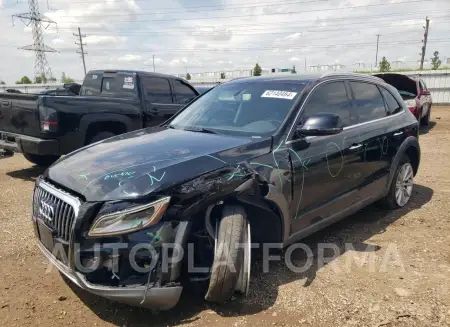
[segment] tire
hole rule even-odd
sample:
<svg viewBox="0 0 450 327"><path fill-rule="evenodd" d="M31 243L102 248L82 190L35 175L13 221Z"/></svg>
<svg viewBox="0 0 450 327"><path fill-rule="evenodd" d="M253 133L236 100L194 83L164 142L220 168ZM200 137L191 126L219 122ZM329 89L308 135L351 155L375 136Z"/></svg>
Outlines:
<svg viewBox="0 0 450 327"><path fill-rule="evenodd" d="M208 302L223 303L230 299L234 294L240 273L244 263L244 250L241 245L247 225L245 210L241 206L235 205L226 205L223 210L218 233L217 244L217 248L212 266L210 282L205 298Z"/></svg>
<svg viewBox="0 0 450 327"><path fill-rule="evenodd" d="M117 135L111 132L105 131L104 132L100 132L96 134L92 137L90 139L87 144L90 144L98 142L111 137L115 136Z"/></svg>
<svg viewBox="0 0 450 327"><path fill-rule="evenodd" d="M431 106L428 110L427 114L426 116L422 118L421 123L422 124L426 126L429 125L430 118L431 114Z"/></svg>
<svg viewBox="0 0 450 327"><path fill-rule="evenodd" d="M413 189L414 182L413 181L414 176L413 169L411 165L408 157L405 155L400 161L396 168L396 171L394 175L388 195L384 198L379 201L379 203L383 208L390 209L395 209L400 208L406 205L409 201L411 197ZM400 185L404 186L400 190L406 198L405 201L399 201L397 191L399 189ZM412 176L405 183L403 176L404 170L402 169L408 169L409 173L407 174ZM410 185L407 190L405 185ZM410 168L405 168L407 166ZM408 195L406 199L407 193Z"/></svg>
<svg viewBox="0 0 450 327"><path fill-rule="evenodd" d="M23 153L23 155L27 160L36 165L42 167L47 167L54 163L54 162L60 158L60 156L50 155L40 155L27 153Z"/></svg>

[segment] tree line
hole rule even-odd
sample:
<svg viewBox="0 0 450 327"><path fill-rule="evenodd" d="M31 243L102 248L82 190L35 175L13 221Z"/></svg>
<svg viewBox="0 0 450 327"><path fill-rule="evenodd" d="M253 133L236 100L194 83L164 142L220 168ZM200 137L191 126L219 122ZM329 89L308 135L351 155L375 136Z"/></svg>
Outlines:
<svg viewBox="0 0 450 327"><path fill-rule="evenodd" d="M37 76L35 77L34 82L36 84L40 84L50 82L55 83L53 82L57 82L57 79L52 76L48 77L47 77L43 74L44 75ZM27 76L23 76L18 80L14 83L19 85L22 84L33 84L33 81ZM65 73L63 72L61 77L60 82L65 84L72 83L74 82L74 78L66 77ZM6 84L2 81L0 81L0 84Z"/></svg>

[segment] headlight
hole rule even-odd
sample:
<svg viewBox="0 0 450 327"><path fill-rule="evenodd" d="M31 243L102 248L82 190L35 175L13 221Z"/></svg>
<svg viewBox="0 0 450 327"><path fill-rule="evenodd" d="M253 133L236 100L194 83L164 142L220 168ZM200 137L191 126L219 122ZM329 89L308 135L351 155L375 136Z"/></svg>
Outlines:
<svg viewBox="0 0 450 327"><path fill-rule="evenodd" d="M166 197L148 204L135 207L125 210L107 214L101 216L96 219L88 234L88 235L93 237L100 236L108 236L134 232L148 227L159 222L162 216L167 209L171 197Z"/></svg>
<svg viewBox="0 0 450 327"><path fill-rule="evenodd" d="M410 100L405 100L406 105L409 107L415 107L416 105L416 100L414 99L408 99Z"/></svg>

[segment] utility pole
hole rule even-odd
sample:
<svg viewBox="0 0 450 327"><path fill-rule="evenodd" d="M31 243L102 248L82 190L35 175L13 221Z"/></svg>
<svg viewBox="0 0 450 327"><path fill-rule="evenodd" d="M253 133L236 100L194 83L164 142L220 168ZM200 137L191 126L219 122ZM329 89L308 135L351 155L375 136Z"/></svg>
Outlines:
<svg viewBox="0 0 450 327"><path fill-rule="evenodd" d="M429 28L429 23L430 21L428 17L426 17L426 24L424 27L425 31L424 36L422 49L420 65L420 70L423 70L423 66L425 57L427 41Z"/></svg>
<svg viewBox="0 0 450 327"><path fill-rule="evenodd" d="M304 67L306 73L307 70L307 60L305 56L304 60L305 58L304 63Z"/></svg>
<svg viewBox="0 0 450 327"><path fill-rule="evenodd" d="M55 24L57 23L39 12L39 7L38 0L28 0L29 8L29 12L27 13L17 14L12 16L13 27L14 25L14 17L21 19L27 27L31 25L34 44L19 48L25 50L34 51L36 55L34 71L35 78L40 77L45 85L49 78L53 77L50 65L48 63L46 56L46 52L58 52L58 51L44 44L43 35L43 29L47 29L51 24Z"/></svg>
<svg viewBox="0 0 450 327"><path fill-rule="evenodd" d="M80 27L78 27L78 34L73 33L74 36L78 37L79 41L79 43L76 42L74 43L80 46L80 50L76 52L81 54L82 62L83 62L84 74L86 77L86 70L85 57L84 57L87 52L84 52L84 46L86 46L86 44L84 44L82 38L86 37L86 35L82 35L81 32Z"/></svg>
<svg viewBox="0 0 450 327"><path fill-rule="evenodd" d="M155 72L155 57L153 54L153 72Z"/></svg>
<svg viewBox="0 0 450 327"><path fill-rule="evenodd" d="M377 67L378 63L378 54L379 44L379 40L380 34L377 34L377 41L376 52L375 67Z"/></svg>

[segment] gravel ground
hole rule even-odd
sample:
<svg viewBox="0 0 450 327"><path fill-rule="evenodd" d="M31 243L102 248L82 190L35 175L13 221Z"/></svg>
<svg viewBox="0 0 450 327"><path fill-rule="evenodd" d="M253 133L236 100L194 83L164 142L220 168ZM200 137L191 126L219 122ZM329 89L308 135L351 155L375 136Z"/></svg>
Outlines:
<svg viewBox="0 0 450 327"><path fill-rule="evenodd" d="M38 252L30 223L30 205L33 182L41 171L29 163L20 155L0 160L0 221L2 225L0 232L0 326L47 325L132 326L255 326L380 326L450 326L450 130L450 107L434 107L432 114L432 123L421 132L422 161L416 180L413 197L407 207L393 212L385 211L371 206L341 222L304 240L314 251L313 265L305 272L291 272L283 262L271 262L269 273L263 273L259 264L254 267L250 293L247 298L237 298L222 306L215 306L203 302L198 290L187 290L178 306L170 312L158 313L114 303L91 295L64 282L56 270L48 272L46 259ZM339 253L332 258L333 251L324 253L333 260L322 266L318 265L317 245L323 242L334 244ZM294 251L292 262L298 266L308 259Z"/></svg>

